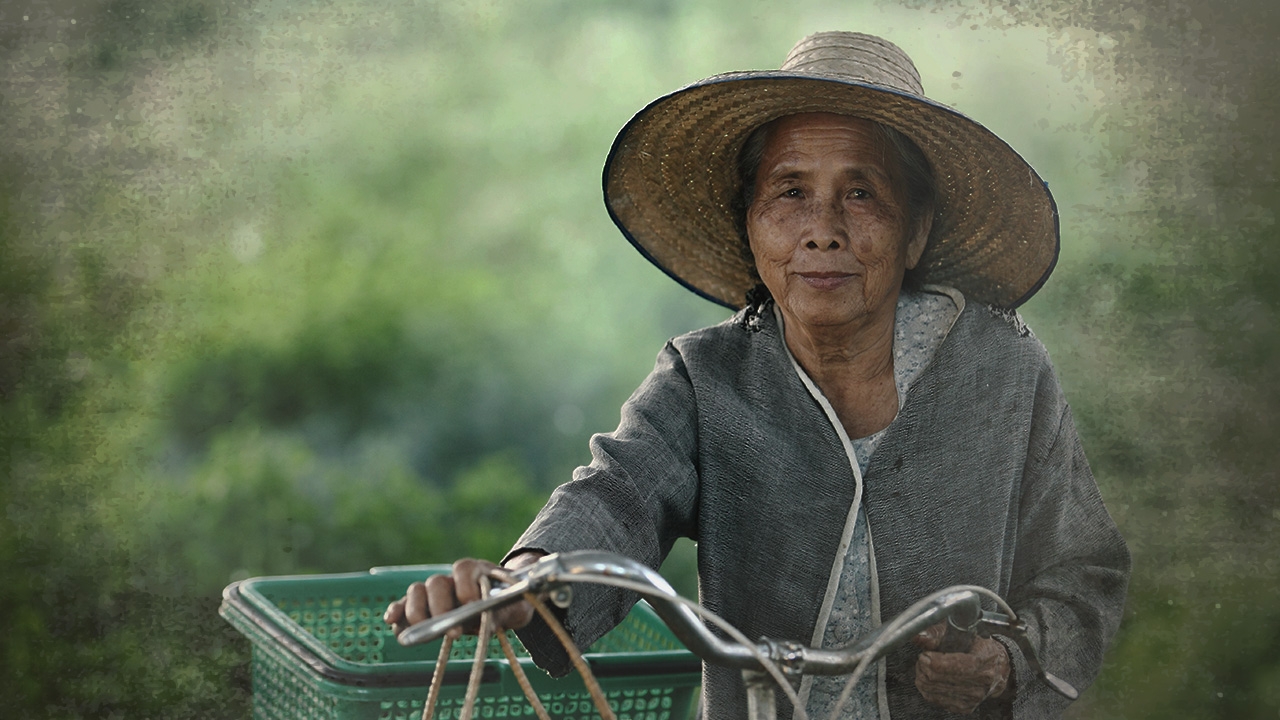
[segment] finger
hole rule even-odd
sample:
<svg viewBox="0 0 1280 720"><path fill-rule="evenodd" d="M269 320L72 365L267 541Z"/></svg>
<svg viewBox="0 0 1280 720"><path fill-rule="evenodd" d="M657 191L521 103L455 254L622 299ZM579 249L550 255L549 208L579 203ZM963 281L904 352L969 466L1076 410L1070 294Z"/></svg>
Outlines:
<svg viewBox="0 0 1280 720"><path fill-rule="evenodd" d="M983 696L985 689L980 679L974 677L968 672L968 668L958 668L953 654L927 652L921 654L917 661L916 686L927 700L953 710L958 707L977 704Z"/></svg>
<svg viewBox="0 0 1280 720"><path fill-rule="evenodd" d="M428 611L428 616L433 617L446 613L458 606L458 602L455 595L455 586L452 576L447 574L431 575L424 583L425 589L425 600ZM448 630L448 635L455 639L461 636L463 629L456 626Z"/></svg>
<svg viewBox="0 0 1280 720"><path fill-rule="evenodd" d="M991 679L988 691L988 697L999 697L1005 692L1011 672L1011 663L1006 645L991 638L979 638L973 649L974 654L982 661L988 675Z"/></svg>
<svg viewBox="0 0 1280 720"><path fill-rule="evenodd" d="M933 698L928 697L924 698L929 702L942 708L948 712L963 715L968 715L973 713L981 702L981 698L975 698L959 697L951 695L947 695Z"/></svg>
<svg viewBox="0 0 1280 720"><path fill-rule="evenodd" d="M421 582L415 582L406 589L404 604L404 621L409 624L415 624L424 620L430 616L429 612L425 585Z"/></svg>
<svg viewBox="0 0 1280 720"><path fill-rule="evenodd" d="M389 604L383 615L383 621L389 625L393 625L400 621L404 618L404 613L405 599L402 598Z"/></svg>
<svg viewBox="0 0 1280 720"><path fill-rule="evenodd" d="M463 559L454 563L453 572L455 583L455 593L460 603L472 602L481 598L480 579L499 567L489 561L470 559ZM496 625L504 629L518 629L524 627L532 618L534 610L527 602L520 600L494 611L493 618Z"/></svg>
<svg viewBox="0 0 1280 720"><path fill-rule="evenodd" d="M452 574L455 586L454 590L457 600L461 605L481 599L480 578L497 565L487 561L465 558L455 562L452 567Z"/></svg>
<svg viewBox="0 0 1280 720"><path fill-rule="evenodd" d="M453 566L454 593L459 604L463 604L478 601L484 597L481 586L481 579L497 566L490 561L467 558L455 562ZM466 633L479 633L480 618L476 618L465 626ZM503 610L493 612L491 617L496 624L502 625Z"/></svg>
<svg viewBox="0 0 1280 720"><path fill-rule="evenodd" d="M917 687L923 699L932 704L952 712L963 714L971 713L986 697L985 692L972 688L933 687L918 681Z"/></svg>
<svg viewBox="0 0 1280 720"><path fill-rule="evenodd" d="M918 647L924 650L937 650L946 631L946 621L935 624L927 628L916 635L912 639L913 643Z"/></svg>
<svg viewBox="0 0 1280 720"><path fill-rule="evenodd" d="M958 683L965 683L971 678L981 674L981 664L978 659L967 653L946 653L934 651L921 652L918 666L928 679L935 682Z"/></svg>
<svg viewBox="0 0 1280 720"><path fill-rule="evenodd" d="M405 617L405 599L402 598L389 604L387 609L384 613L383 620L392 627L393 633L398 636L402 632L408 627Z"/></svg>
<svg viewBox="0 0 1280 720"><path fill-rule="evenodd" d="M927 701L953 712L969 713L991 694L993 684L998 678L976 658L963 653L924 652L917 660L916 673L916 687Z"/></svg>
<svg viewBox="0 0 1280 720"><path fill-rule="evenodd" d="M506 607L497 614L496 621L501 627L514 630L522 628L531 622L535 614L533 606L527 602L522 600ZM545 557L548 553L538 550L526 550L509 558L504 562L502 567L507 570L519 570L532 565Z"/></svg>
<svg viewBox="0 0 1280 720"><path fill-rule="evenodd" d="M949 653L927 652L920 654L929 656L928 662L920 666L930 681L991 686L997 680L1006 681L1010 671L1007 651L1001 643L993 640L978 638L970 652L964 653Z"/></svg>

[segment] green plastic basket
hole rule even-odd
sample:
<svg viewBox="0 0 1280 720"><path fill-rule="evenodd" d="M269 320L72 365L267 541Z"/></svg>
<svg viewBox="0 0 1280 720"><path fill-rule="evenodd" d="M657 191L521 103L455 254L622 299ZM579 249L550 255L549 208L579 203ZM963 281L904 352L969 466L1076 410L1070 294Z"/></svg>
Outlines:
<svg viewBox="0 0 1280 720"><path fill-rule="evenodd" d="M255 578L231 584L224 592L220 614L252 642L253 715L254 719L419 720L439 650L439 641L405 649L380 617L388 603L400 597L410 583L451 569L443 564L373 569L366 573ZM619 720L684 720L694 714L701 677L699 660L685 649L646 603L638 603L623 623L591 647L585 656ZM534 665L514 635L509 635L531 684L553 719L576 720L600 717L577 672L563 679L552 679ZM536 718L494 638L486 663L475 718ZM474 636L454 642L435 716L443 720L455 718L461 706L474 655Z"/></svg>

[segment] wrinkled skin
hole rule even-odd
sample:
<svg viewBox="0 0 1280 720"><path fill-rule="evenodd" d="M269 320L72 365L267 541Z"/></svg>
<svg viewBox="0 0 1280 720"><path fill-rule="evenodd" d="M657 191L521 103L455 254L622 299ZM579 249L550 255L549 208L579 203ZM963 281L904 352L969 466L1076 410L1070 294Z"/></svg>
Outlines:
<svg viewBox="0 0 1280 720"><path fill-rule="evenodd" d="M961 653L946 653L937 651L946 627L945 623L938 623L918 635L912 641L922 649L915 667L915 683L922 696L929 702L954 713L971 714L985 699L1001 697L1009 688L1010 662L1006 648L995 639L976 637L969 651Z"/></svg>
<svg viewBox="0 0 1280 720"><path fill-rule="evenodd" d="M859 342L869 329L892 321L905 270L916 266L927 242L930 220L911 223L897 160L868 120L824 113L808 113L781 118L771 129L758 167L752 201L747 211L746 226L758 273L787 320L788 335L797 330L846 344Z"/></svg>

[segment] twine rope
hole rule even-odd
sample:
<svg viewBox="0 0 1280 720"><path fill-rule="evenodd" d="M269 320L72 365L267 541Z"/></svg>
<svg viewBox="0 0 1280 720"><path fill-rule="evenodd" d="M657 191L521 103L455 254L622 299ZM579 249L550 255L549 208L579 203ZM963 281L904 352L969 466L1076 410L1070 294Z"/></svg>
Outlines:
<svg viewBox="0 0 1280 720"><path fill-rule="evenodd" d="M453 638L447 635L443 639L427 697L423 709L422 720L432 720L442 684L444 673L450 654L453 642Z"/></svg>
<svg viewBox="0 0 1280 720"><path fill-rule="evenodd" d="M532 593L525 593L523 597L545 621L565 649L583 681L602 720L617 720L602 689L576 645L563 626L541 599ZM490 636L495 633L494 610L481 613L480 628L473 662L463 703L458 716L459 720L471 720L487 655ZM523 693L540 720L550 720L549 716L520 665L504 629L496 628L497 639ZM422 720L432 720L454 640L447 634L443 639L422 715ZM491 588L491 581L489 576L482 576L480 580L481 598L488 598ZM510 581L509 574L496 568L490 576L506 582Z"/></svg>

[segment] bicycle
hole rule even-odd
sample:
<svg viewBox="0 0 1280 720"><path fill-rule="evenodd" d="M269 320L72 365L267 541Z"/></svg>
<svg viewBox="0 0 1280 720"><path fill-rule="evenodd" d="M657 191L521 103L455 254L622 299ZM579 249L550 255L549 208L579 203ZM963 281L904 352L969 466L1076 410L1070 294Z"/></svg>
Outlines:
<svg viewBox="0 0 1280 720"><path fill-rule="evenodd" d="M749 720L776 720L775 688L781 689L796 709L798 719L808 720L789 678L812 675L850 675L831 717L838 717L854 688L872 664L919 632L939 622L947 622L947 651L965 650L975 636L1003 635L1016 642L1039 679L1071 701L1079 697L1074 687L1043 669L1026 632L1026 626L1000 596L978 586L952 586L928 595L851 646L838 649L811 648L796 642L763 638L754 643L727 622L687 598L680 597L660 574L629 558L601 551L579 551L550 555L519 571L496 570L491 579L501 585L491 590L487 582L482 584L486 597L411 626L397 637L401 645L416 645L443 637L452 627L481 619L481 648L487 644L489 611L521 599L529 600L562 641L590 690L594 684L589 670L552 613L540 602L543 596L562 609L572 602L572 584L585 582L607 585L632 591L642 596L689 650L706 662L741 670L747 688ZM613 717L597 687L591 692L602 718ZM731 639L726 640L711 632L700 617L721 630ZM983 610L982 598L991 599L1001 612ZM424 708L424 718L430 717L435 684ZM503 634L497 634L510 660L515 661ZM545 716L535 696L525 691L536 711ZM484 655L477 652L475 668L483 667ZM448 657L447 639L440 657ZM475 699L470 690L464 708Z"/></svg>

